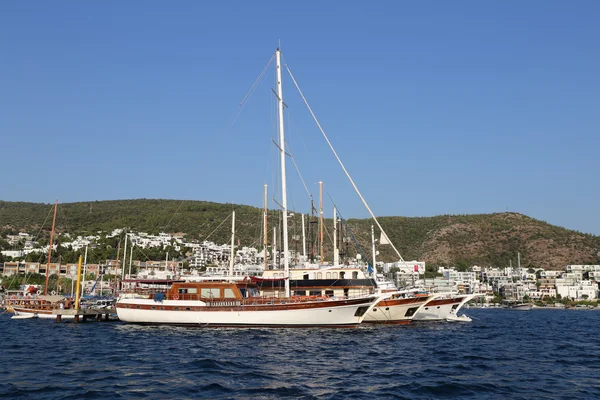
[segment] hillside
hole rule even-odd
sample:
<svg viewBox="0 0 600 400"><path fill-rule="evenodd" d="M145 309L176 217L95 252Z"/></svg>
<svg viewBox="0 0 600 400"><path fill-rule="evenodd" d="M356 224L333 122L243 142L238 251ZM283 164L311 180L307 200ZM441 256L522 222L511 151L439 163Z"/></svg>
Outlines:
<svg viewBox="0 0 600 400"><path fill-rule="evenodd" d="M449 215L416 218L400 217L381 217L380 222L393 242L406 260L418 259L433 265L451 265L460 266L476 265L508 266L510 258L516 264L517 252L521 253L523 266L560 269L569 264L599 263L600 237L581 233L552 225L517 213L497 213L476 215ZM77 234L122 228L151 233L163 231L173 233L185 233L187 238L225 243L230 240L230 212L236 208L236 236L243 245L259 246L262 241L262 210L254 207L198 201L138 199L134 200L100 201L59 204L56 223L58 232ZM47 236L51 223L53 204L48 204L0 201L0 227L3 235L11 231L25 231L40 236ZM347 223L366 255L371 256L371 219L350 219ZM378 246L380 253L378 260L393 261L397 259L389 245ZM290 235L301 235L301 224L299 214L290 219ZM326 257L330 259L331 242L326 234ZM290 240L290 248L300 250L301 241ZM270 214L271 228L278 217L274 210ZM356 249L352 246L347 249L348 254L356 254ZM331 219L325 222L331 237Z"/></svg>

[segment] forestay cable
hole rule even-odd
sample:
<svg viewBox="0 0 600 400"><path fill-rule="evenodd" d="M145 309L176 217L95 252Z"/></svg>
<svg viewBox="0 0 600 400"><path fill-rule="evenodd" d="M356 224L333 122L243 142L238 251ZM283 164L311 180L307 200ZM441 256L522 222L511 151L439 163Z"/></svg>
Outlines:
<svg viewBox="0 0 600 400"><path fill-rule="evenodd" d="M285 64L287 70L305 104L312 116L319 129L323 135L333 153L355 190L358 195L373 219L383 234L397 254L400 259L400 261L404 262L404 260L399 252L381 226L374 214L371 210L366 201L358 189L352 178L348 172L345 167L320 124L313 111L307 101L305 97L287 64Z"/></svg>

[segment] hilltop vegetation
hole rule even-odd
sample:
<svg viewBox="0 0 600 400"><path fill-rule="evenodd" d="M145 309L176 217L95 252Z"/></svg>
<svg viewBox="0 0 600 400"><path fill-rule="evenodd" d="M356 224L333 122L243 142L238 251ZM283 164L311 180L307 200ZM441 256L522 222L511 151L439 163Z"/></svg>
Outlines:
<svg viewBox="0 0 600 400"><path fill-rule="evenodd" d="M380 222L392 241L406 260L422 260L431 265L451 265L461 267L472 265L508 266L510 259L516 264L517 252L521 253L523 267L559 269L568 264L599 263L600 237L565 229L516 213L496 213L475 215L449 215L416 218L400 217L380 217ZM122 228L155 234L159 232L184 233L188 239L209 240L219 243L227 243L230 239L230 216L232 209L236 210L236 237L243 246L262 246L262 210L254 207L198 201L139 199L135 200L101 201L59 204L56 225L57 232L79 235ZM0 201L0 228L3 234L25 231L41 237L47 236L51 226L53 204L48 204ZM371 257L371 219L350 219L347 224L366 255ZM395 261L397 258L390 245L379 245L380 261ZM290 220L290 236L301 235L300 215L294 215ZM326 236L326 258L331 259L331 232ZM270 211L270 230L279 218L275 211ZM290 248L300 250L301 240L290 239ZM353 246L341 249L353 256L358 250ZM314 227L309 235L315 238L316 224L306 224ZM327 230L331 231L331 220L326 221Z"/></svg>

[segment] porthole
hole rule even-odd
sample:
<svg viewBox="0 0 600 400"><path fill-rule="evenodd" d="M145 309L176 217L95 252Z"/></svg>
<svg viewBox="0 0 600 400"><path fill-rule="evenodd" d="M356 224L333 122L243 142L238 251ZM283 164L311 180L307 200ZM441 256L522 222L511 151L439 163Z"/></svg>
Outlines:
<svg viewBox="0 0 600 400"><path fill-rule="evenodd" d="M373 308L372 312L373 310L374 312L377 311L377 308Z"/></svg>
<svg viewBox="0 0 600 400"><path fill-rule="evenodd" d="M386 311L389 311L389 307L386 307Z"/></svg>

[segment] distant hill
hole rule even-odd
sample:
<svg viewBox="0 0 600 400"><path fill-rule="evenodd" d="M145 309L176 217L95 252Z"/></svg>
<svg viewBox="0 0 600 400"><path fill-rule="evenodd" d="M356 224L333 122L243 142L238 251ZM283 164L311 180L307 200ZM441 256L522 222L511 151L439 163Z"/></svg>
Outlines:
<svg viewBox="0 0 600 400"><path fill-rule="evenodd" d="M405 260L421 260L433 265L465 266L474 265L508 266L510 259L516 264L517 252L521 252L522 266L560 269L569 264L599 263L600 237L562 228L516 213L496 213L473 215L449 215L416 218L400 217L380 217L379 221ZM146 199L131 200L101 201L59 204L56 223L58 232L78 234L122 228L157 234L159 232L184 233L188 239L209 240L219 243L230 242L231 221L227 217L236 209L236 237L242 245L262 246L262 210L254 207L210 202ZM3 234L13 231L24 231L46 237L51 225L53 204L49 204L0 201L0 228ZM367 257L371 258L371 219L350 219L346 223ZM389 245L378 245L380 261L393 261L398 259ZM290 235L301 237L301 224L299 214L290 218ZM331 220L327 219L325 224L329 233L326 237L326 258L331 260ZM354 245L342 246L342 251L352 256L357 252ZM270 231L279 217L275 211L270 211ZM301 250L301 240L290 239L290 248ZM306 222L312 232L307 236L315 237L317 224Z"/></svg>

